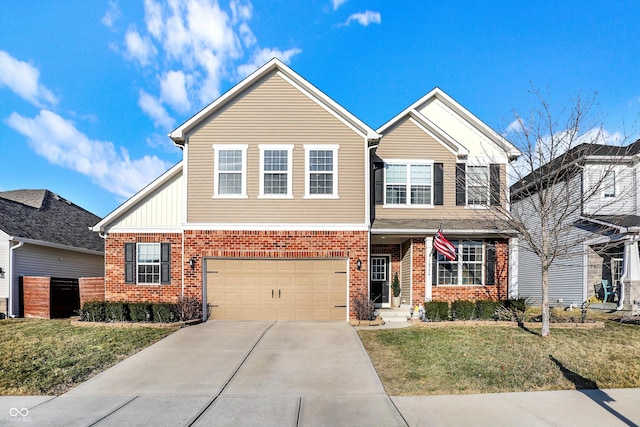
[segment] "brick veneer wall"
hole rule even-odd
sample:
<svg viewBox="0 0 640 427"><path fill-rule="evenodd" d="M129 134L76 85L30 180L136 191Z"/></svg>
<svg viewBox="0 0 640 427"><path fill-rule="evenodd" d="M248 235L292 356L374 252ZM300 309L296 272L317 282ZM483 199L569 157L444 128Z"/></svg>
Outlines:
<svg viewBox="0 0 640 427"><path fill-rule="evenodd" d="M508 241L496 241L496 250L495 285L481 286L465 286L455 285L449 286L445 285L433 286L432 291L432 299L435 301L446 301L451 302L457 300L505 300L508 296ZM424 292L422 296L424 302Z"/></svg>
<svg viewBox="0 0 640 427"><path fill-rule="evenodd" d="M36 318L49 319L51 314L50 307L50 277L41 277L25 276L23 279L24 318Z"/></svg>
<svg viewBox="0 0 640 427"><path fill-rule="evenodd" d="M240 258L286 258L290 259L301 258L348 258L350 267L349 276L349 296L351 300L361 294L368 295L368 267L367 257L368 233L364 231L231 231L209 230L187 230L184 235L185 259L193 257L197 260L195 270L185 266L185 294L199 297L202 293L203 257ZM359 258L362 262L362 270L357 270L356 263ZM355 317L352 303L349 317Z"/></svg>
<svg viewBox="0 0 640 427"><path fill-rule="evenodd" d="M176 302L182 294L182 233L112 233L107 236L105 247L105 297L106 301L151 302ZM171 243L171 259L170 272L171 280L169 284L126 284L124 270L124 243ZM188 268L188 258L185 262ZM200 292L196 297L201 298Z"/></svg>
<svg viewBox="0 0 640 427"><path fill-rule="evenodd" d="M92 277L90 278L79 278L79 287L80 307L82 308L85 302L92 301L105 301L105 277Z"/></svg>

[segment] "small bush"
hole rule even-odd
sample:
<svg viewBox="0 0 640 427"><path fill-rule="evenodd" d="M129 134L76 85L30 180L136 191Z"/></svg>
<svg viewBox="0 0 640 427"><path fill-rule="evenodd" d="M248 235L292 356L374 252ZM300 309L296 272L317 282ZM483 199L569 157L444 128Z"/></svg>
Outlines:
<svg viewBox="0 0 640 427"><path fill-rule="evenodd" d="M133 322L149 322L152 320L152 316L151 305L148 303L129 303L128 305L129 307L130 317Z"/></svg>
<svg viewBox="0 0 640 427"><path fill-rule="evenodd" d="M80 320L90 322L102 322L106 321L105 303L101 301L89 301L84 303L82 308L80 311Z"/></svg>
<svg viewBox="0 0 640 427"><path fill-rule="evenodd" d="M514 299L510 299L504 302L505 307L516 311L524 313L527 309L531 307L531 303L529 301L529 297L521 297Z"/></svg>
<svg viewBox="0 0 640 427"><path fill-rule="evenodd" d="M174 305L174 309L179 320L184 321L192 320L197 319L202 319L203 313L202 301L196 298L192 297L179 297L178 302Z"/></svg>
<svg viewBox="0 0 640 427"><path fill-rule="evenodd" d="M475 312L476 318L484 320L491 320L495 318L496 308L502 304L498 301L482 300L477 300L476 303L476 310Z"/></svg>
<svg viewBox="0 0 640 427"><path fill-rule="evenodd" d="M358 296L353 298L353 305L356 315L357 320L365 321L369 320L373 320L375 318L373 301L371 301L365 294L361 294Z"/></svg>
<svg viewBox="0 0 640 427"><path fill-rule="evenodd" d="M425 311L425 317L431 321L443 321L449 319L449 306L448 302L442 301L432 301L424 303Z"/></svg>
<svg viewBox="0 0 640 427"><path fill-rule="evenodd" d="M461 300L457 300L452 303L451 308L452 319L453 318L457 320L470 320L474 318L475 306L476 305L474 301Z"/></svg>
<svg viewBox="0 0 640 427"><path fill-rule="evenodd" d="M154 322L160 322L167 323L174 322L178 320L178 316L176 312L175 304L163 303L152 304L152 318Z"/></svg>
<svg viewBox="0 0 640 427"><path fill-rule="evenodd" d="M123 322L129 320L128 305L123 302L104 302L106 321L119 322Z"/></svg>

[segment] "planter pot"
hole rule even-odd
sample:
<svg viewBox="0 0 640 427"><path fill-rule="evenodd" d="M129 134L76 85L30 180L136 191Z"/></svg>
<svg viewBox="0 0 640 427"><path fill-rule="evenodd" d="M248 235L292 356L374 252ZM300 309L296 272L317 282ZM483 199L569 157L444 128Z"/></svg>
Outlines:
<svg viewBox="0 0 640 427"><path fill-rule="evenodd" d="M399 296L397 297L392 297L392 306L396 308L400 307L401 303L401 297Z"/></svg>

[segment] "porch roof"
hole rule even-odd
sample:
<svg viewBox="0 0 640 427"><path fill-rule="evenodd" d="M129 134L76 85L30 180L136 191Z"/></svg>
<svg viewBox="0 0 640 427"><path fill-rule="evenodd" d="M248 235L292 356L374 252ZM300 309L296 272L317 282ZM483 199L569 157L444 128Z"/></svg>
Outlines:
<svg viewBox="0 0 640 427"><path fill-rule="evenodd" d="M514 235L515 231L511 230L508 226L506 222L489 221L481 221L472 219L374 219L371 230L372 234L401 234L405 235L409 234L428 235L435 234L440 227L445 235L449 234L500 235Z"/></svg>
<svg viewBox="0 0 640 427"><path fill-rule="evenodd" d="M636 215L592 215L588 216L583 216L584 219L607 227L616 228L623 232L636 231L640 231L640 216ZM638 228L635 230L632 228Z"/></svg>

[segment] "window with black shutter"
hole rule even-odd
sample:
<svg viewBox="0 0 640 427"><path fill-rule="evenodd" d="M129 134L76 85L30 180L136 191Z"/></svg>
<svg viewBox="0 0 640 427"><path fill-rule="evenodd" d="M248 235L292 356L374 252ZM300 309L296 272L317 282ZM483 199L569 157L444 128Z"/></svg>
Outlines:
<svg viewBox="0 0 640 427"><path fill-rule="evenodd" d="M495 285L496 256L496 249L495 242L486 242L486 260L485 283L487 285Z"/></svg>
<svg viewBox="0 0 640 427"><path fill-rule="evenodd" d="M501 206L501 195L500 165L498 164L490 164L490 202L491 206Z"/></svg>
<svg viewBox="0 0 640 427"><path fill-rule="evenodd" d="M443 180L443 163L434 163L434 205L440 205L440 206L444 204L444 199L443 195L444 191Z"/></svg>
<svg viewBox="0 0 640 427"><path fill-rule="evenodd" d="M466 165L463 163L456 163L456 206L466 206Z"/></svg>

